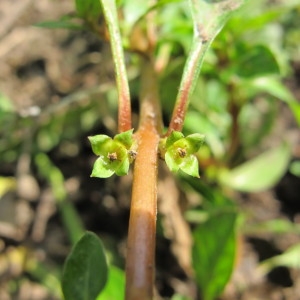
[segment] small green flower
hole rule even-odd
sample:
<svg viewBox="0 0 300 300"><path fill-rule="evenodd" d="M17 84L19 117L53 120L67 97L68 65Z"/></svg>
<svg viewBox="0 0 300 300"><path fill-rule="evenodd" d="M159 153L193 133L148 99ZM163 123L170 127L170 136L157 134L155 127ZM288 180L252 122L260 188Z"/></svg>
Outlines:
<svg viewBox="0 0 300 300"><path fill-rule="evenodd" d="M182 133L177 131L173 131L170 136L166 139L162 140L160 147L162 155L164 156L167 165L172 172L178 172L179 169L188 174L195 177L199 177L199 166L197 158L195 154L200 148L204 141L204 135L200 134L192 134L185 137Z"/></svg>
<svg viewBox="0 0 300 300"><path fill-rule="evenodd" d="M89 137L93 151L98 157L94 164L92 173L91 177L107 178L111 176L115 173L119 176L122 176L128 174L129 167L130 163L134 160L134 155L135 151L131 149L133 142L132 133L133 135L133 128L131 130L118 134L113 139L108 136L104 135L98 135Z"/></svg>

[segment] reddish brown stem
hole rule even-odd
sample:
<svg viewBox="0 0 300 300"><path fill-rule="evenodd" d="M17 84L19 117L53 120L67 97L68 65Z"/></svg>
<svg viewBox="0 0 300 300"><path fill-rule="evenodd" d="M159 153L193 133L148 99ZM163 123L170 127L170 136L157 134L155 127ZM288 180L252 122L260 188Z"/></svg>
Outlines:
<svg viewBox="0 0 300 300"><path fill-rule="evenodd" d="M199 63L200 58L203 53L201 52L202 48L202 43L195 43L195 44L188 58L184 71L176 101L172 116L168 130L167 135L171 134L172 131L182 131L184 121L189 102L190 95L192 94L195 84L195 80L198 76L200 68Z"/></svg>
<svg viewBox="0 0 300 300"><path fill-rule="evenodd" d="M118 93L118 128L119 132L127 131L131 129L131 116L130 95L125 62L122 44L122 40L119 25L117 21L117 7L114 1L103 0L99 2L101 2L105 19L110 37L110 41L112 52L115 68L116 77Z"/></svg>
<svg viewBox="0 0 300 300"><path fill-rule="evenodd" d="M157 203L157 162L158 158L157 151L162 125L160 108L158 98L158 90L152 63L148 61L142 66L141 89L141 93L140 98L141 102L140 123L136 136L138 143L137 156L135 161L133 183L130 217L128 239L126 266L126 300L148 300L152 299L153 292L154 272L155 262L154 258L155 248L156 221Z"/></svg>
<svg viewBox="0 0 300 300"><path fill-rule="evenodd" d="M119 92L118 111L118 131L121 132L127 131L131 129L132 128L131 119L131 108L129 90L126 89L128 88L123 88L123 90ZM121 85L126 86L129 84L125 82ZM124 78L123 81L125 80Z"/></svg>

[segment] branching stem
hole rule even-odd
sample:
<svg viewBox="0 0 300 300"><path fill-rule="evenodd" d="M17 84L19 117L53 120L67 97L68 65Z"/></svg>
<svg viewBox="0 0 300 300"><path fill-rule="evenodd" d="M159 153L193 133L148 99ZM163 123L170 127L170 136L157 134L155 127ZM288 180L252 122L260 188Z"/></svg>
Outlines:
<svg viewBox="0 0 300 300"><path fill-rule="evenodd" d="M152 300L153 290L154 272L155 262L154 258L155 248L157 201L157 169L158 157L157 153L159 140L162 127L161 114L158 98L158 90L153 65L150 61L146 61L143 65L142 70L140 99L141 103L140 112L140 123L136 136L138 143L137 155L134 168L133 185L129 227L126 266L126 300Z"/></svg>

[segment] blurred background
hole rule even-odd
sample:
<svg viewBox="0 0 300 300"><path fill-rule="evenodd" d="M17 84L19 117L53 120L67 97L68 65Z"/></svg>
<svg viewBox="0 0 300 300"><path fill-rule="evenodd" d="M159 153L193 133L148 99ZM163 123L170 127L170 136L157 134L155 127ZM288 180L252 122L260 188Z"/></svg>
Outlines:
<svg viewBox="0 0 300 300"><path fill-rule="evenodd" d="M156 299L200 299L198 288L204 287L193 276L198 271L191 253L193 246L198 244L196 228L209 219L216 228L223 225L214 219L216 212L227 213L229 208L236 213L237 220L236 259L234 272L223 294L218 299L274 299L298 300L300 293L300 103L300 1L252 0L233 17L216 39L206 58L201 75L191 102L184 129L185 134L198 132L206 135L206 144L198 154L202 180L187 178L184 174L172 175L161 162L159 177L159 204L157 242ZM113 64L109 44L87 29L82 30L83 22L75 20L70 29L51 29L32 26L45 21L72 19L76 5L70 0L1 0L0 5L0 300L61 299L60 282L63 263L72 246L84 230L94 231L102 238L111 267L111 288L119 290L119 294L109 298L103 295L98 299L122 299L132 173L124 177L114 176L106 180L89 177L95 158L86 137L97 134L116 135L117 106ZM159 77L164 120L166 126L170 118L185 60L192 37L192 24L186 2L179 1L162 7L158 15L159 37L157 56L160 68ZM127 60L135 125L138 119L138 92L139 70L137 54L127 52ZM126 17L120 22L126 34Z"/></svg>

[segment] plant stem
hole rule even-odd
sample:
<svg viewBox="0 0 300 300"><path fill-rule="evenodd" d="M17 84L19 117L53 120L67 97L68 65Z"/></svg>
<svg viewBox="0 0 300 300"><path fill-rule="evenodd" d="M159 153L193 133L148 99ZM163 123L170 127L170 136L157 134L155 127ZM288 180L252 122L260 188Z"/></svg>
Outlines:
<svg viewBox="0 0 300 300"><path fill-rule="evenodd" d="M158 156L157 152L162 126L161 114L158 96L158 89L153 64L149 61L145 61L142 67L141 87L140 100L141 105L140 112L140 123L136 136L138 143L137 155L134 168L132 197L131 204L128 238L126 269L126 300L152 300L155 262L155 246L156 224L157 202L157 170Z"/></svg>
<svg viewBox="0 0 300 300"><path fill-rule="evenodd" d="M115 69L118 92L118 128L119 132L123 132L132 129L131 120L131 108L129 88L126 69L121 36L118 22L117 11L115 1L107 0L100 0L102 5L105 18L110 36L110 41L114 63Z"/></svg>
<svg viewBox="0 0 300 300"><path fill-rule="evenodd" d="M232 12L240 6L245 1L241 0L211 1L204 1L190 0L194 31L194 35L191 49L186 61L183 74L181 81L180 86L170 124L166 136L170 135L172 131L182 131L184 121L189 102L189 99L195 87L206 52L209 47L216 36L225 24Z"/></svg>
<svg viewBox="0 0 300 300"><path fill-rule="evenodd" d="M184 72L181 81L180 86L175 105L170 123L167 134L168 136L173 130L178 131L182 131L184 121L189 102L189 99L194 89L196 81L198 77L200 70L200 66L202 62L207 45L203 48L202 39L197 37L195 38L193 43L192 48L188 57L184 68Z"/></svg>

